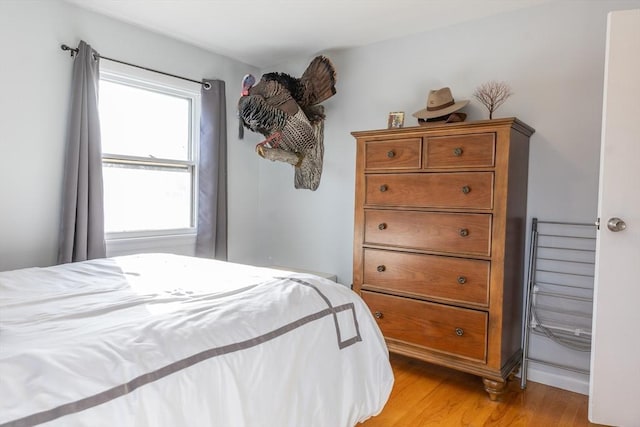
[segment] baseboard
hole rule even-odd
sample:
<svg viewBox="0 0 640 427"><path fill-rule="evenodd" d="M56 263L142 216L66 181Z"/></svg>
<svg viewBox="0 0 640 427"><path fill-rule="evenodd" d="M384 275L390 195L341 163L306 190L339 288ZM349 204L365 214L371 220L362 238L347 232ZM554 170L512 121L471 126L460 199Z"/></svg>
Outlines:
<svg viewBox="0 0 640 427"><path fill-rule="evenodd" d="M534 363L530 363L527 370L528 370L527 381L531 381L566 390L578 393L585 395L589 395L589 376L572 372L561 372L563 373L550 372L547 370L542 370L535 366Z"/></svg>

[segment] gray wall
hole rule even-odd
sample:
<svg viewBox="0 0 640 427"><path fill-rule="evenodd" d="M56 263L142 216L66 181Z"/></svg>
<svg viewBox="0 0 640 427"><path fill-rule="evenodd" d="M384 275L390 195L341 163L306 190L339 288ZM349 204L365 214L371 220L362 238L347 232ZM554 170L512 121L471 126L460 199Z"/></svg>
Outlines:
<svg viewBox="0 0 640 427"><path fill-rule="evenodd" d="M245 64L54 1L22 1L4 0L0 2L0 46L3 52L0 84L0 269L49 265L55 262L63 164L64 138L71 60L57 47L63 42L74 46L82 38L103 54L193 78L221 78L227 81L229 145L229 248L231 261L269 265L282 265L337 274L340 282L351 284L354 192L355 144L350 131L384 128L389 111L406 111L407 127L418 124L410 115L425 106L427 91L449 85L457 99L470 99L474 88L487 80L504 80L511 85L515 94L496 112L497 117L516 116L536 129L531 145L528 217L591 222L596 216L606 20L608 10L639 8L640 1L583 1L561 0L537 7L360 48L326 52L338 67L338 94L326 102L325 163L321 186L316 192L293 189L293 168L257 158L253 148L260 138L248 132L244 141L237 141L235 111L240 78L247 72L261 73ZM531 379L586 393L586 379L560 371L537 369L530 375ZM588 367L588 356L579 357L552 344L536 341L532 345L540 355ZM263 71L283 71L299 76L311 58L305 56ZM474 100L466 110L470 120L487 118L484 109Z"/></svg>
<svg viewBox="0 0 640 427"><path fill-rule="evenodd" d="M405 126L417 126L417 120L410 114L425 107L428 90L450 86L456 99L471 99L471 104L465 108L469 120L488 119L487 111L471 96L477 86L489 80L504 80L512 87L514 95L495 113L495 117L517 117L536 129L531 143L528 216L559 220L593 221L596 215L603 83L606 15L609 10L639 7L640 1L569 1L565 0L361 48L326 52L338 69L338 94L325 103L327 114L325 126L325 164L321 184L316 192L293 189L293 172L290 166L264 161L260 163L260 187L259 191L264 261L336 272L343 283L350 283L352 254L355 153L355 143L350 131L385 128L389 111L406 111ZM283 71L299 76L311 58L300 58L263 71Z"/></svg>
<svg viewBox="0 0 640 427"><path fill-rule="evenodd" d="M406 126L418 125L411 113L425 107L428 90L450 86L456 99L471 99L468 120L488 119L487 111L471 97L475 87L489 80L502 80L511 84L514 94L493 117L517 117L536 129L531 141L528 204L528 216L547 220L592 222L596 219L605 48L606 16L609 10L639 8L640 1L571 1L560 1L425 33L355 49L326 52L338 69L338 94L326 103L325 160L322 182L315 193L293 189L291 167L264 161L260 164L259 208L264 227L261 238L264 262L336 273L342 283L351 284L354 192L355 144L350 131L385 128L389 111L406 111ZM532 355L587 368L589 364L588 354L578 354L533 337ZM531 379L586 393L588 386L586 377L534 366ZM299 76L311 58L299 58L265 71L283 71Z"/></svg>
<svg viewBox="0 0 640 427"><path fill-rule="evenodd" d="M56 257L63 168L65 126L68 106L72 59L58 48L62 42L75 47L82 38L103 55L195 79L218 78L226 80L229 136L229 256L231 260L249 263L260 262L258 248L255 243L257 200L258 159L251 144L240 143L237 139L236 103L242 75L258 71L247 65L147 31L85 11L56 0L32 1L1 0L0 5L0 49L2 53L0 72L0 270L31 266L45 266L55 263Z"/></svg>

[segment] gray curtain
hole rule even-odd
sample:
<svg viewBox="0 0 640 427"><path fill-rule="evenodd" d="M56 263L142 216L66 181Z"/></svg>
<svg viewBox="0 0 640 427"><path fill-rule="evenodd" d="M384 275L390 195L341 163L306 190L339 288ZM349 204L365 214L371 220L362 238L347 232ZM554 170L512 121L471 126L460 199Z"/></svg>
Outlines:
<svg viewBox="0 0 640 427"><path fill-rule="evenodd" d="M201 92L201 109L198 190L198 220L196 246L196 256L227 261L227 151L226 108L225 83L219 80L204 80Z"/></svg>
<svg viewBox="0 0 640 427"><path fill-rule="evenodd" d="M98 107L99 57L89 45L81 41L74 59L72 79L70 114L68 121L63 198L58 263L64 263L106 257L104 233L103 187L101 156L101 145Z"/></svg>

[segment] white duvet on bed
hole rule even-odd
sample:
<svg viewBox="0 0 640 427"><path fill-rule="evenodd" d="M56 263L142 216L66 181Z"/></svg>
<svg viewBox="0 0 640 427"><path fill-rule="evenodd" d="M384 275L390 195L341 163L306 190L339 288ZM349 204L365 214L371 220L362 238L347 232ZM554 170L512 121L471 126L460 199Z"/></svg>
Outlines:
<svg viewBox="0 0 640 427"><path fill-rule="evenodd" d="M0 426L54 425L59 426L246 427L334 427L351 426L379 412L388 398L393 382L387 349L378 328L363 301L348 288L317 276L174 255L145 254L46 267L0 272Z"/></svg>

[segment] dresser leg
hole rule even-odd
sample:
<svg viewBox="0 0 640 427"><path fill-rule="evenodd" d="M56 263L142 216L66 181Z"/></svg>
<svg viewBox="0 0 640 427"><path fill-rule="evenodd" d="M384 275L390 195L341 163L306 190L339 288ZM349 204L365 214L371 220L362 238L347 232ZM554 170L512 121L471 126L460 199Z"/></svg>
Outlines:
<svg viewBox="0 0 640 427"><path fill-rule="evenodd" d="M494 401L499 400L500 397L504 392L507 384L506 381L498 381L486 378L483 378L483 382L485 390L489 395L490 400Z"/></svg>

